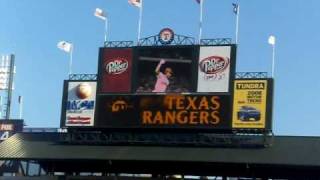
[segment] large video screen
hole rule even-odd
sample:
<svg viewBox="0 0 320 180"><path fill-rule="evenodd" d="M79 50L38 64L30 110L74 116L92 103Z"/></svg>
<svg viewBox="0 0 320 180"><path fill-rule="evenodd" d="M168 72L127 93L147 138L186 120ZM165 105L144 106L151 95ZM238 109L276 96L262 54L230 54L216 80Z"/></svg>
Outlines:
<svg viewBox="0 0 320 180"><path fill-rule="evenodd" d="M165 46L163 47L143 47L137 48L136 65L136 86L133 90L137 93L168 93L193 92L194 90L193 84L194 80L193 78L195 74L192 68L196 65L194 60L195 54L197 50L194 46L188 47Z"/></svg>

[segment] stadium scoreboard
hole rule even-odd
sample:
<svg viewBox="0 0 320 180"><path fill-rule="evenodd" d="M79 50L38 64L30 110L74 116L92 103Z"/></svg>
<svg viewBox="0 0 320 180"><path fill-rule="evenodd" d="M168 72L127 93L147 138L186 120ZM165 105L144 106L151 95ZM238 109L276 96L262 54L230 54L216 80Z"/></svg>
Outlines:
<svg viewBox="0 0 320 180"><path fill-rule="evenodd" d="M266 131L271 131L273 80L268 78L262 79L235 79L236 51L236 45L232 44L220 45L170 45L166 44L159 46L109 47L100 48L97 80L91 81L79 80L65 80L64 85L64 92L62 105L61 124L62 128L127 129L133 130L150 129L164 130L172 129L179 130L204 131L217 132L222 130L247 129L254 129Z"/></svg>

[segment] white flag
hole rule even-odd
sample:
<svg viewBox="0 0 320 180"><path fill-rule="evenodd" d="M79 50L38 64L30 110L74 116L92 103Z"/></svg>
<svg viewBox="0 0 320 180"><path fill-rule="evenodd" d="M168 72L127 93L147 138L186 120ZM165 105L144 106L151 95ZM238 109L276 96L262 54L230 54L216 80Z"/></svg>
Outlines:
<svg viewBox="0 0 320 180"><path fill-rule="evenodd" d="M141 8L141 1L143 0L128 0L129 4L130 4L137 7Z"/></svg>
<svg viewBox="0 0 320 180"><path fill-rule="evenodd" d="M99 18L103 20L106 20L107 18L103 10L99 8L96 8L94 15Z"/></svg>
<svg viewBox="0 0 320 180"><path fill-rule="evenodd" d="M275 36L271 35L268 40L268 43L271 45L275 45L276 41L276 40Z"/></svg>
<svg viewBox="0 0 320 180"><path fill-rule="evenodd" d="M65 41L60 41L57 45L58 48L68 53L70 53L72 51L73 45L72 44Z"/></svg>

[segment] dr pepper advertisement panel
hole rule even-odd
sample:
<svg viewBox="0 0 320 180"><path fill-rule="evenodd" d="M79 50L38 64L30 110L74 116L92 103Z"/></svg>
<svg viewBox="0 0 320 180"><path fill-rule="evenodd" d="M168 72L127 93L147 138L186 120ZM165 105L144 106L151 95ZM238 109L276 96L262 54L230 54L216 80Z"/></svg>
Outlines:
<svg viewBox="0 0 320 180"><path fill-rule="evenodd" d="M230 88L230 83L232 80L234 75L232 74L234 62L232 62L233 58L231 58L232 50L232 46L200 46L199 62L198 69L198 81L197 92L229 92Z"/></svg>
<svg viewBox="0 0 320 180"><path fill-rule="evenodd" d="M212 129L230 129L231 127L230 117L231 105L231 101L230 96L224 95L202 95L198 94L196 95L107 95L99 96L97 115L96 127L117 128L179 128L190 128L195 129L199 128Z"/></svg>
<svg viewBox="0 0 320 180"><path fill-rule="evenodd" d="M127 93L131 91L131 76L132 66L133 50L130 48L100 48L99 76L99 93Z"/></svg>

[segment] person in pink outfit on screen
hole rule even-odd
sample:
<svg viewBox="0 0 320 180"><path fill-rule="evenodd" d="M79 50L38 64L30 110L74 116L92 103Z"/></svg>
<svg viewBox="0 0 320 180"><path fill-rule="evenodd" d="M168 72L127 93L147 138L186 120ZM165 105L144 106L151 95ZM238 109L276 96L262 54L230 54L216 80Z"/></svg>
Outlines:
<svg viewBox="0 0 320 180"><path fill-rule="evenodd" d="M157 80L153 91L151 92L166 92L166 90L169 84L169 79L172 75L173 73L171 68L170 67L166 67L164 73L161 72L160 69L162 65L166 63L167 62L163 59L161 59L161 60L157 66L155 70L155 71L157 75Z"/></svg>

